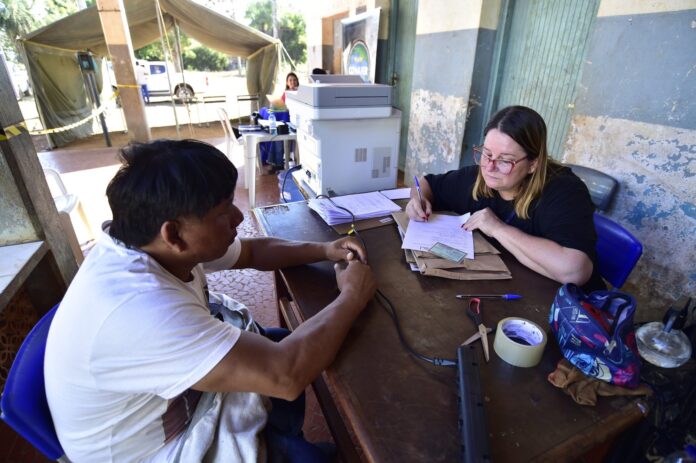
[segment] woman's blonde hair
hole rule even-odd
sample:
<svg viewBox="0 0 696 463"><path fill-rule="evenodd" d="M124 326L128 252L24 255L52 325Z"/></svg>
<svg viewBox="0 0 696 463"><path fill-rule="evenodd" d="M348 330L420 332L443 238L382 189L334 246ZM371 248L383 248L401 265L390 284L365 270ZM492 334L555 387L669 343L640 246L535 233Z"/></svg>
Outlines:
<svg viewBox="0 0 696 463"><path fill-rule="evenodd" d="M537 166L534 171L523 179L514 200L514 212L520 219L529 219L529 208L532 201L540 196L549 176L549 168L556 164L548 157L547 144L547 132L546 125L543 119L536 111L524 106L509 106L498 111L489 122L484 130L484 138L490 130L496 129L510 137L522 147L530 163L537 159ZM494 190L486 185L479 168L478 174L473 190L473 199L477 200L481 197L494 198Z"/></svg>

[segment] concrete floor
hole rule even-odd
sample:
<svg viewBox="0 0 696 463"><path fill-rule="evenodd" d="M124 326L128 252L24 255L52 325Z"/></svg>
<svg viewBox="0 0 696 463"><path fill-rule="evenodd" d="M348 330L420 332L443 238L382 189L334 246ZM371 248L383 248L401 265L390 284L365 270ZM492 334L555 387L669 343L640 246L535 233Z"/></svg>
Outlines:
<svg viewBox="0 0 696 463"><path fill-rule="evenodd" d="M85 225L76 213L70 215L79 240L84 243L83 248L88 252L90 239L99 228L101 223L111 217L105 195L106 186L118 168L117 148L105 148L102 136L94 136L57 150L37 153L43 168L50 168L58 171L69 192L77 194L84 207L89 224ZM224 293L247 305L257 321L266 326L279 326L275 297L275 290L272 272L262 272L254 270L235 270L214 273L208 276L210 290ZM41 454L0 421L0 461L22 463L47 461ZM307 439L312 442L333 441L312 389L308 387L305 424L303 430ZM256 207L279 203L278 180L276 176L257 172ZM248 206L248 191L238 187L235 193L235 202L246 218L239 228L239 237L261 236L260 232ZM187 133L186 137L202 139L225 151L225 139L220 124L216 123L208 127L193 127L193 133ZM176 138L174 128L153 128L153 138ZM128 140L124 134L113 134L112 139L114 146L123 146ZM237 146L232 154L233 162L238 165L242 157L241 147Z"/></svg>

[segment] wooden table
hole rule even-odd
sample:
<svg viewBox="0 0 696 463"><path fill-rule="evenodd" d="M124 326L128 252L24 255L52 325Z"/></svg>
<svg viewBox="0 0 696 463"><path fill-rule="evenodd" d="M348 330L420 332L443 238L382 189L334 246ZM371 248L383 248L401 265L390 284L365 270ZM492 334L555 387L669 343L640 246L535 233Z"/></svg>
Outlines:
<svg viewBox="0 0 696 463"><path fill-rule="evenodd" d="M399 462L452 462L461 461L455 369L432 366L408 354L400 344L393 323L383 308L374 299L356 322L331 368L314 385L321 405L344 461ZM489 364L482 363L480 374L493 461L570 461L611 438L642 418L646 408L641 401L622 398L600 398L597 407L582 407L545 379L562 356L553 338L549 338L541 364L533 368L516 368L504 362L493 352L493 335L490 335L491 357ZM456 293L517 293L524 296L519 301L483 300L482 306L485 325L494 328L499 320L508 316L520 316L534 321L545 328L550 307L558 284L527 269L508 254L503 257L513 276L512 280L467 282L428 277L412 272L406 264L396 228L391 225L361 232L367 246L369 262L378 278L379 287L396 306L404 334L414 349L425 355L455 359L457 345L476 331L474 325L465 315L465 303L454 298ZM338 294L332 263L324 262L275 272L281 315L291 328L317 313ZM302 202L255 209L255 214L266 235L298 240L328 241L337 238L336 233Z"/></svg>

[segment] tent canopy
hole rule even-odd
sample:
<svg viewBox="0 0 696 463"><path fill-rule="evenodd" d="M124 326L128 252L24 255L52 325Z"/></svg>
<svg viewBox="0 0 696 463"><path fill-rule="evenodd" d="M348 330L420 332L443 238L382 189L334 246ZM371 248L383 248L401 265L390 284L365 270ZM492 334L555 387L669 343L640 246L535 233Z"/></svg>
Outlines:
<svg viewBox="0 0 696 463"><path fill-rule="evenodd" d="M28 34L22 38L29 70L33 82L38 107L47 128L62 127L88 116L91 111L91 105L82 81L81 73L76 56L76 51L91 51L96 57L109 57L97 8L92 6ZM274 87L279 54L280 42L265 34L221 15L190 0L159 0L163 18L167 29L171 28L176 22L187 35L206 46L229 55L247 58L247 90L252 94L266 95ZM157 17L156 0L123 0L132 42L134 49L139 49L161 38ZM51 135L54 143L62 145L76 138L92 134L91 123L69 130Z"/></svg>

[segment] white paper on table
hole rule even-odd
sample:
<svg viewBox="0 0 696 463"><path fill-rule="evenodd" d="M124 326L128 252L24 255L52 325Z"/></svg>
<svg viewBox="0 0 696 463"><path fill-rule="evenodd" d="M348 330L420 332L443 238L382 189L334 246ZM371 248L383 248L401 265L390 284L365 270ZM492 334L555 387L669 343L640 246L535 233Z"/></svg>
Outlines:
<svg viewBox="0 0 696 463"><path fill-rule="evenodd" d="M386 190L380 190L380 193L389 199L393 200L398 199L406 199L410 198L410 193L411 189L407 187L408 188L401 188Z"/></svg>
<svg viewBox="0 0 696 463"><path fill-rule="evenodd" d="M355 220L359 220L386 216L393 212L401 210L401 207L378 192L373 192L340 196L332 198L333 203L327 199L323 198L317 199L310 199L308 203L309 207L314 210L330 225L334 225L342 223L350 222L352 219L351 215L342 209L337 208L336 205L340 206L352 212Z"/></svg>
<svg viewBox="0 0 696 463"><path fill-rule="evenodd" d="M409 221L407 229L403 240L402 249L408 249L422 251L428 251L435 243L439 242L459 250L466 252L466 259L474 259L474 255L473 232L464 230L461 226L469 219L470 214L468 213L461 216L454 216L438 214L432 214L427 222Z"/></svg>

